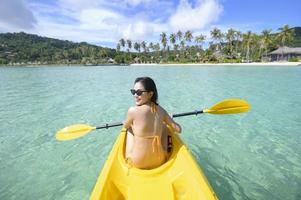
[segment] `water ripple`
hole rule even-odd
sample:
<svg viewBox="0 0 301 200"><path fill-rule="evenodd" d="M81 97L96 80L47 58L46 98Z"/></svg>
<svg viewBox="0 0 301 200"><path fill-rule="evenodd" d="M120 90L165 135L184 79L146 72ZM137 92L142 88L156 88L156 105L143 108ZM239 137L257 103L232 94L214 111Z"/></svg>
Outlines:
<svg viewBox="0 0 301 200"><path fill-rule="evenodd" d="M297 68L216 67L103 67L92 67L1 68L0 83L0 199L88 199L98 175L119 132L118 128L94 131L82 138L66 142L57 142L54 137L57 130L72 124L83 123L97 126L102 124L122 121L129 106L134 103L129 91L136 76L150 76L154 78L158 87L160 104L171 113L177 113L207 108L223 99L230 98L241 98L246 100L253 106L248 114L223 116L206 114L175 119L183 126L182 138L202 168L220 199L228 200L237 199L301 199L301 148L299 144L301 139L301 119L300 115L301 105L301 69Z"/></svg>

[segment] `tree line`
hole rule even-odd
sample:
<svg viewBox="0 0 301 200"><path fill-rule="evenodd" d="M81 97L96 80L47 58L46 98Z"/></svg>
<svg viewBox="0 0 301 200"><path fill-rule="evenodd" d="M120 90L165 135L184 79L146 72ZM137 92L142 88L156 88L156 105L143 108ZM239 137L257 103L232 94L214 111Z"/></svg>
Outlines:
<svg viewBox="0 0 301 200"><path fill-rule="evenodd" d="M192 31L178 31L169 35L165 32L161 33L157 42L137 41L122 38L118 42L116 49L101 47L84 42L78 43L39 36L22 32L18 33L0 33L0 65L31 64L73 64L94 65L110 63L120 64L141 63L187 63L248 62L261 61L265 59L270 51L274 50L281 46L297 46L301 47L301 27L290 28L287 24L281 28L278 33L272 33L272 30L264 30L259 34L250 31L243 33L232 28L223 33L220 29L214 28L208 37L202 34L194 35Z"/></svg>
<svg viewBox="0 0 301 200"><path fill-rule="evenodd" d="M119 62L135 63L196 63L219 62L256 62L265 61L269 52L278 48L279 47L296 45L296 39L300 39L301 35L295 36L295 29L291 28L287 25L285 25L279 29L280 33L272 33L271 29L264 30L259 34L249 31L244 33L240 31L230 28L227 32L223 33L220 29L214 28L210 33L210 38L208 38L202 34L194 36L190 30L184 32L180 30L169 35L165 32L160 33L160 40L157 42L149 42L143 41L139 42L121 38L118 43L116 49L119 56ZM203 48L206 41L208 48ZM297 28L299 34L301 28Z"/></svg>

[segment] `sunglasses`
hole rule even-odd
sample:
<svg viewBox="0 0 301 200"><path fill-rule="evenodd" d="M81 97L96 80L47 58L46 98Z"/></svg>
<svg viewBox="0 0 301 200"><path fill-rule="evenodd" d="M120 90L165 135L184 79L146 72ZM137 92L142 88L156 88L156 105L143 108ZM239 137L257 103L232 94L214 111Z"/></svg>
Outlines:
<svg viewBox="0 0 301 200"><path fill-rule="evenodd" d="M149 92L145 90L138 90L140 89L136 90L132 89L130 90L132 94L133 95L137 94L137 96L141 96L143 93L144 92Z"/></svg>

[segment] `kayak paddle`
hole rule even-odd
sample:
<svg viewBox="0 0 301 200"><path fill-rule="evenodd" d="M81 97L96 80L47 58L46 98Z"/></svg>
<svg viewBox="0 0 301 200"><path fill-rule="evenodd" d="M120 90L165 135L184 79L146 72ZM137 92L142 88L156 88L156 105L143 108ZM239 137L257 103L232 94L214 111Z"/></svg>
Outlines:
<svg viewBox="0 0 301 200"><path fill-rule="evenodd" d="M223 101L222 101L211 107L210 109L198 110L191 112L189 112L177 114L172 115L173 118L192 115L196 115L204 113L215 114L234 114L239 113L246 112L250 109L250 105L245 101L240 99L228 99ZM66 127L60 130L56 133L56 139L62 141L70 140L78 138L83 136L94 130L99 129L109 128L112 127L121 126L124 124L122 123L115 123L113 124L107 124L102 126L94 127L84 124L77 124Z"/></svg>

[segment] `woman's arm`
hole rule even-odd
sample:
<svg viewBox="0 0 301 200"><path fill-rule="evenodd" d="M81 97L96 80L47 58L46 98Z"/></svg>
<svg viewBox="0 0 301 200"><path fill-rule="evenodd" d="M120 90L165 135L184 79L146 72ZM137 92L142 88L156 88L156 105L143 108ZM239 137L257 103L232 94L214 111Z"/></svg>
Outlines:
<svg viewBox="0 0 301 200"><path fill-rule="evenodd" d="M127 129L129 129L131 126L133 122L134 117L134 113L135 109L134 107L131 107L128 109L127 116L126 120L123 121L123 126Z"/></svg>
<svg viewBox="0 0 301 200"><path fill-rule="evenodd" d="M164 122L172 128L175 132L180 133L181 133L182 129L180 125L174 121L170 115L164 110L165 111Z"/></svg>

